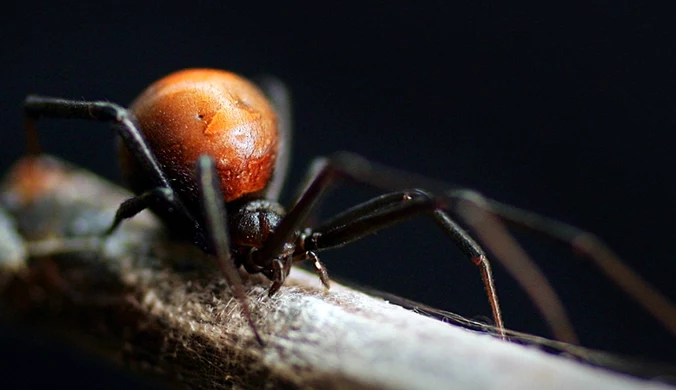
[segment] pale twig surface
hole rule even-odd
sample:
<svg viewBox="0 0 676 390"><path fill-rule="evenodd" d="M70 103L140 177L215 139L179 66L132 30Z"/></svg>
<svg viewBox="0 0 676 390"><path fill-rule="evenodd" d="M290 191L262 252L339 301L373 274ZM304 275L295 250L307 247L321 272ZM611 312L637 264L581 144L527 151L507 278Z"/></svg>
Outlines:
<svg viewBox="0 0 676 390"><path fill-rule="evenodd" d="M252 314L266 347L259 346L212 260L190 246L167 242L157 221L147 212L123 224L120 230L104 242L86 237L105 230L119 204L128 194L96 177L51 160L23 160L8 176L2 190L3 205L12 213L32 255L23 265L17 265L17 256L23 249L8 250L0 256L2 303L9 318L61 331L65 338L124 367L178 388L233 388L402 389L657 389L669 386L603 370L437 321L337 284L325 292L316 276L294 269L279 293L271 299L267 297L268 282L258 277L245 278ZM22 246L13 239L13 248Z"/></svg>

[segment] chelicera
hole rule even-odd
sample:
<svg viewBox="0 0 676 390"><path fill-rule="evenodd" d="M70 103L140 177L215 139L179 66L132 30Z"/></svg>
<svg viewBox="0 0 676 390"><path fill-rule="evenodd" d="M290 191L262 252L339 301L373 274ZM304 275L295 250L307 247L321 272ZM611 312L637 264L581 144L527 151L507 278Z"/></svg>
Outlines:
<svg viewBox="0 0 676 390"><path fill-rule="evenodd" d="M153 83L127 109L111 102L70 100L31 95L23 102L29 138L35 140L34 119L46 117L87 119L112 123L118 131L120 164L125 180L136 195L121 204L107 233L111 233L124 220L148 208L161 217L172 234L188 240L215 257L258 341L263 344L251 316L237 268L242 267L249 273L262 273L271 281L270 296L279 290L294 263L310 260L324 287L329 288L329 277L316 252L341 246L418 215L428 215L480 270L498 333L504 337L504 326L490 265L484 251L466 231L451 218L450 212L458 213L488 242L502 242L491 247L498 257L520 257L522 251L510 241L491 239L501 237L500 228L505 221L544 234L569 245L586 255L676 334L676 310L670 302L631 271L599 240L587 232L551 219L488 199L463 188L456 188L377 164L354 154L343 152L313 160L296 200L286 212L278 201L288 167L291 133L289 97L282 84L273 79L263 80L258 86L233 73L211 69L188 69L173 73ZM304 226L315 205L330 186L340 180L349 181L387 192L356 206L316 226ZM557 338L574 342L575 336L563 310L542 294L528 287L530 277L513 271L548 320Z"/></svg>

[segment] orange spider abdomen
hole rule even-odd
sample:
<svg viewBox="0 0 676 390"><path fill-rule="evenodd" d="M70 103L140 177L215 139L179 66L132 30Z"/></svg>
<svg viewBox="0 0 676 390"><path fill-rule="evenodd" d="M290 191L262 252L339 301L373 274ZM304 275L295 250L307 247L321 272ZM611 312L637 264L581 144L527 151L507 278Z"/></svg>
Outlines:
<svg viewBox="0 0 676 390"><path fill-rule="evenodd" d="M140 129L172 187L191 209L198 195L195 173L196 162L199 156L205 154L210 155L215 161L225 201L231 201L264 190L273 175L279 140L276 112L262 92L250 82L239 76L229 72L211 69L188 69L173 73L153 83L131 104L130 109L137 119ZM148 181L132 154L120 143L120 158L123 174L132 190L138 193L150 189Z"/></svg>

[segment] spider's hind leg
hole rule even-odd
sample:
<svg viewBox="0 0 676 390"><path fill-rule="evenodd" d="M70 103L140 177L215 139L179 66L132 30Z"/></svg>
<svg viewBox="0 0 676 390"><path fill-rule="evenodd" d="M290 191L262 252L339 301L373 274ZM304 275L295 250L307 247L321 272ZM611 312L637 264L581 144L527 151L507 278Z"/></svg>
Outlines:
<svg viewBox="0 0 676 390"><path fill-rule="evenodd" d="M40 152L35 120L43 118L82 119L109 123L113 124L125 145L140 165L149 175L151 183L156 187L126 201L121 204L111 225L104 235L108 235L114 231L124 219L130 218L146 208L157 202L163 203L167 210L171 209L175 213L188 220L191 226L196 226L194 218L175 195L168 181L154 155L150 149L131 112L117 104L105 101L83 101L33 95L28 95L24 101L24 111L29 153L36 154Z"/></svg>

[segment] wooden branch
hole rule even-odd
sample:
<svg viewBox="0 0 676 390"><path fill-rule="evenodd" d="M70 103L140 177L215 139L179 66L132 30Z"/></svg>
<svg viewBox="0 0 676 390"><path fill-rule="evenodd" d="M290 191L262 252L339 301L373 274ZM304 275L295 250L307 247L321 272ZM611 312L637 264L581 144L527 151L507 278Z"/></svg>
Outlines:
<svg viewBox="0 0 676 390"><path fill-rule="evenodd" d="M259 347L211 259L190 246L167 241L156 219L146 212L123 224L120 230L104 242L94 236L107 228L118 205L128 193L86 172L50 158L23 159L9 173L0 193L4 207L9 210L26 242L24 250L19 239L5 234L0 249L0 277L5 314L14 320L59 330L70 342L105 357L129 369L179 388L228 388L415 389L461 388L466 389L539 389L560 388L583 389L669 389L669 385L633 378L443 323L339 285L324 291L317 277L295 268L284 286L274 298L267 298L268 280L244 275L254 320L266 344ZM13 231L11 223L0 224L0 230ZM32 257L24 258L26 249Z"/></svg>

